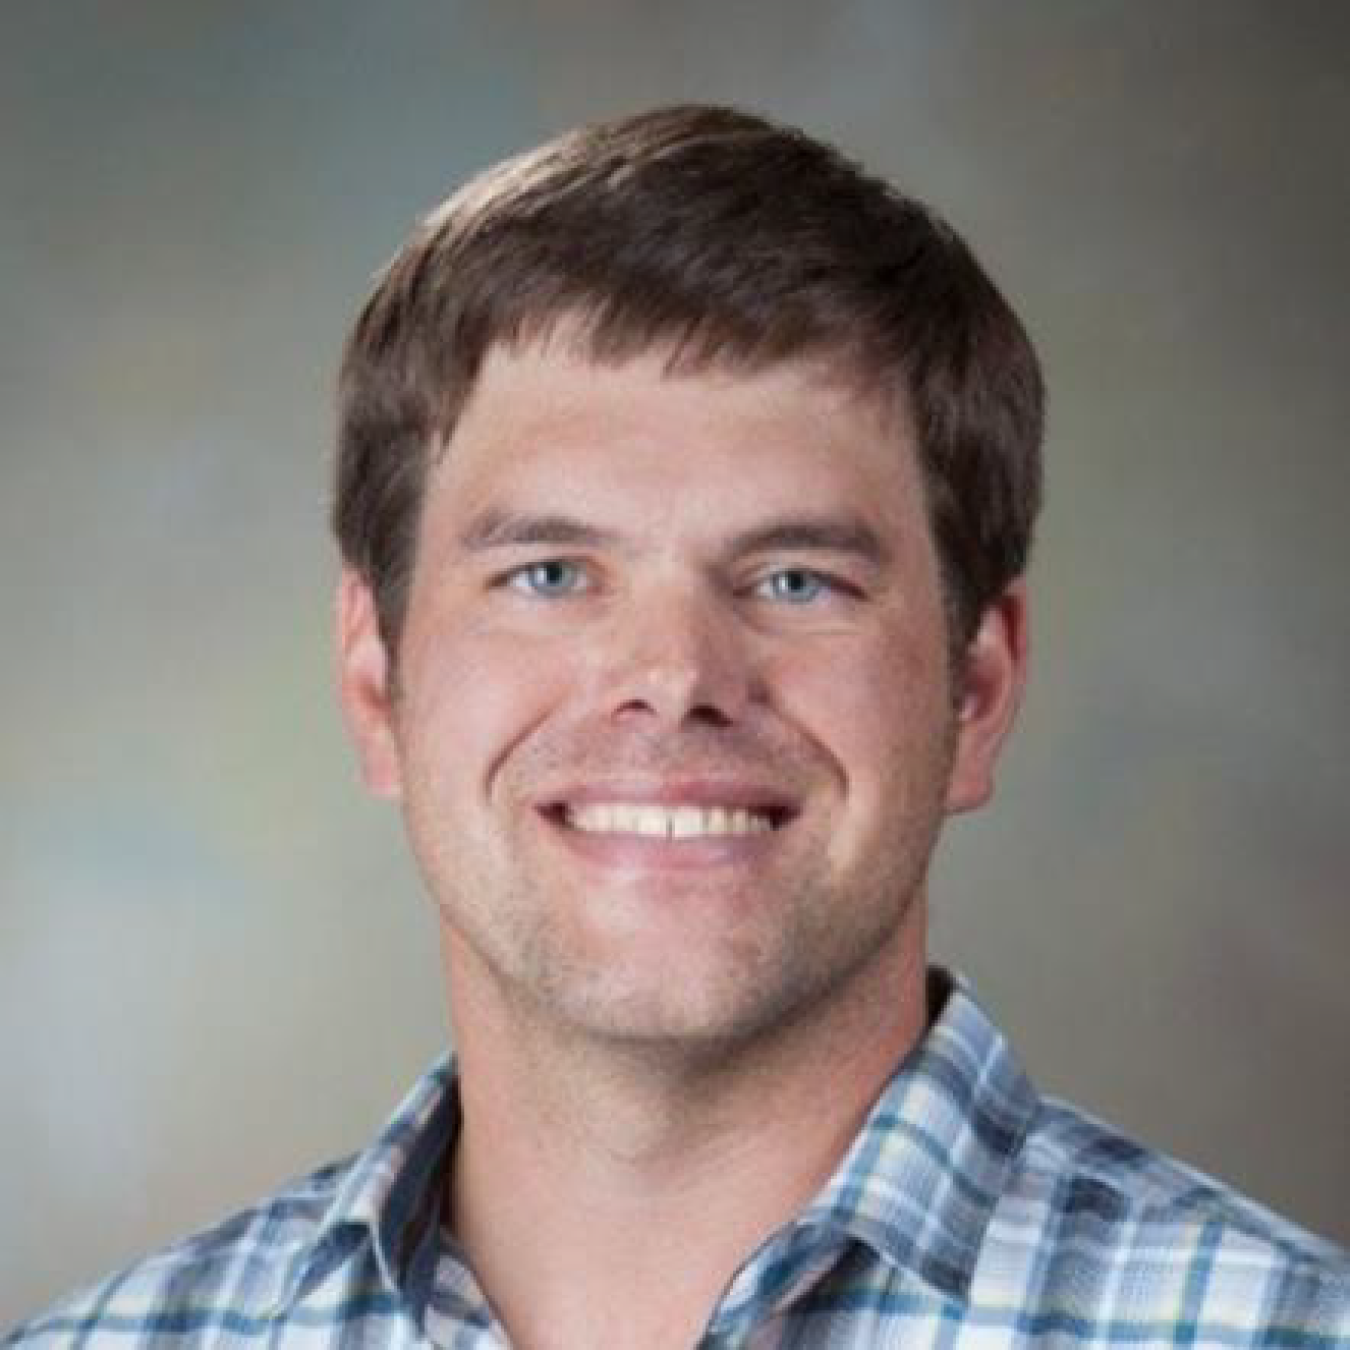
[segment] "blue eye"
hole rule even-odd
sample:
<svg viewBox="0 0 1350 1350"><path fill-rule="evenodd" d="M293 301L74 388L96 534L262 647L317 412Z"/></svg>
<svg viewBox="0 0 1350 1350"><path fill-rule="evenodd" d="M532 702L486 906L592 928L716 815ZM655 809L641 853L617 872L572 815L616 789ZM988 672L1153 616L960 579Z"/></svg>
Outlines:
<svg viewBox="0 0 1350 1350"><path fill-rule="evenodd" d="M582 570L578 564L564 560L550 559L529 564L516 570L507 578L507 582L512 588L540 598L554 598L572 595L584 587L585 579Z"/></svg>
<svg viewBox="0 0 1350 1350"><path fill-rule="evenodd" d="M799 568L785 568L769 574L757 588L769 598L791 604L805 604L817 600L831 588L829 581L815 571Z"/></svg>

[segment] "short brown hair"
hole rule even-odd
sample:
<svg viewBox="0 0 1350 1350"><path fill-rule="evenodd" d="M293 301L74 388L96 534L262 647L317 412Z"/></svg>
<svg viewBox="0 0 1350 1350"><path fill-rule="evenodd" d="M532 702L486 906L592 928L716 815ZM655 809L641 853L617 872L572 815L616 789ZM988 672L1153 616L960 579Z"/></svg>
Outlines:
<svg viewBox="0 0 1350 1350"><path fill-rule="evenodd" d="M752 370L795 357L833 358L870 392L904 399L915 430L955 651L968 643L984 610L1025 567L1040 497L1043 388L1036 356L1017 318L958 235L932 212L805 133L733 109L678 105L579 129L484 172L426 218L382 276L347 341L340 379L335 529L344 560L372 587L384 642L395 653L414 556L423 484L436 447L448 441L489 347L542 338L564 321L578 324L585 347L597 361L618 361L664 343L681 371L717 365Z"/></svg>

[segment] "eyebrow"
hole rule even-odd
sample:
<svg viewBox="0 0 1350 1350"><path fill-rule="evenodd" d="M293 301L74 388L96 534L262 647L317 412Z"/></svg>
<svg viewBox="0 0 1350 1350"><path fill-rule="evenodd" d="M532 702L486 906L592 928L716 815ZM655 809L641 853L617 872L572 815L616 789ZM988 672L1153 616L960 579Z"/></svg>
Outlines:
<svg viewBox="0 0 1350 1350"><path fill-rule="evenodd" d="M871 526L857 516L827 516L803 514L774 519L732 537L726 552L733 558L773 552L809 552L853 555L874 567L883 567L890 559L890 550ZM621 543L620 534L566 515L553 513L536 514L491 508L470 520L459 536L460 548L469 553L503 548L541 546L568 548L601 548Z"/></svg>
<svg viewBox="0 0 1350 1350"><path fill-rule="evenodd" d="M471 520L460 535L459 542L462 549L471 553L500 548L543 545L576 548L595 548L615 543L618 537L611 532L568 516L557 514L530 514L490 508Z"/></svg>
<svg viewBox="0 0 1350 1350"><path fill-rule="evenodd" d="M890 551L877 532L863 520L854 516L827 516L797 515L774 520L735 537L730 551L737 556L774 552L823 552L854 555L874 566L880 567L889 561Z"/></svg>

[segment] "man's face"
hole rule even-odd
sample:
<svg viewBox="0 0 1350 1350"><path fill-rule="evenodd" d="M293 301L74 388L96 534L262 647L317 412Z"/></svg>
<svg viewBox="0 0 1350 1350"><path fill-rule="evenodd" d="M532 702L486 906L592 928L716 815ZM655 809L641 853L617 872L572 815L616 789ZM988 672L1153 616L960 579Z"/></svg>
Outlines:
<svg viewBox="0 0 1350 1350"><path fill-rule="evenodd" d="M666 375L663 352L606 367L557 345L491 353L448 447L431 472L394 680L381 648L368 589L346 576L341 605L344 697L372 786L401 799L412 845L440 911L459 1004L486 996L573 1032L633 1042L705 1042L752 1037L860 986L884 965L909 979L922 961L922 883L942 816L984 798L997 745L1011 717L1021 670L1021 592L990 612L975 644L964 698L954 698L937 564L907 427L812 366L786 364L756 375Z"/></svg>

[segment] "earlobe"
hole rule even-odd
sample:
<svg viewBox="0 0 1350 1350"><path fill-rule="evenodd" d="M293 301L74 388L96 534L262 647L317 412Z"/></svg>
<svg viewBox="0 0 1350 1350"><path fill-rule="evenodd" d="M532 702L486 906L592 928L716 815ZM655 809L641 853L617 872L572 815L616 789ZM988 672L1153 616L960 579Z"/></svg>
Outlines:
<svg viewBox="0 0 1350 1350"><path fill-rule="evenodd" d="M985 610L978 628L965 653L961 700L957 720L957 741L947 800L948 813L968 812L985 804L992 795L997 758L1017 715L1026 678L1029 640L1029 617L1025 582L1018 578Z"/></svg>
<svg viewBox="0 0 1350 1350"><path fill-rule="evenodd" d="M401 765L395 731L390 661L380 632L374 598L367 583L349 568L344 568L338 587L336 625L339 694L347 727L356 748L367 788L377 795L394 799L401 795Z"/></svg>

